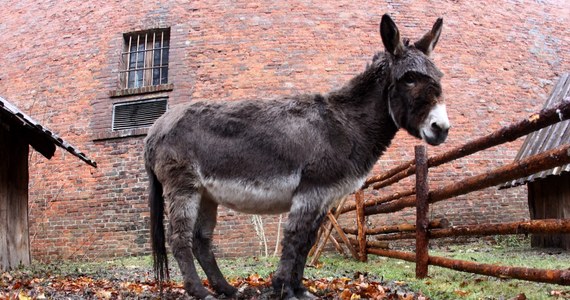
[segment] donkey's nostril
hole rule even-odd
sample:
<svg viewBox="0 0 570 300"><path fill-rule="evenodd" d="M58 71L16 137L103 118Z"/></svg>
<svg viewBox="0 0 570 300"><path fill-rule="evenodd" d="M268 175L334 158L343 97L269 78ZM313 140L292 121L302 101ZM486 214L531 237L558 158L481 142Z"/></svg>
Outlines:
<svg viewBox="0 0 570 300"><path fill-rule="evenodd" d="M442 128L435 122L434 121L431 125L432 129L437 132L443 131L442 130Z"/></svg>

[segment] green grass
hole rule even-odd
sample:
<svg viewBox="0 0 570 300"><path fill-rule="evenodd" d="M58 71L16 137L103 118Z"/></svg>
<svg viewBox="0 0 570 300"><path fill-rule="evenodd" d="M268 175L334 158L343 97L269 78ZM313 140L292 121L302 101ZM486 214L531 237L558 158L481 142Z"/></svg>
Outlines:
<svg viewBox="0 0 570 300"><path fill-rule="evenodd" d="M429 266L429 275L427 279L421 280L415 278L415 264L400 260L381 257L370 255L367 264L344 259L338 255L330 254L322 259L324 266L320 269L307 269L307 275L319 277L326 276L334 276L334 270L339 270L338 275L350 276L351 272L359 271L386 280L393 280L406 282L413 289L433 299L512 299L523 293L529 299L570 299L570 287L510 279L504 279L456 271L435 266ZM430 255L466 260L481 263L547 269L570 269L570 253L553 250L534 250L527 246L528 240L508 240L500 239L495 243L477 243L465 245L456 245L430 250Z"/></svg>
<svg viewBox="0 0 570 300"><path fill-rule="evenodd" d="M433 266L429 266L429 275L427 279L421 280L415 279L415 267L413 263L371 255L368 262L364 263L330 252L323 255L319 267L306 267L305 277L316 279L324 278L328 279L346 277L352 278L356 272L367 273L370 278L404 282L414 290L419 291L433 300L446 299L512 299L523 293L527 299L570 299L570 287L550 284L536 283L521 280L503 279L461 272ZM509 266L517 266L548 269L570 269L570 252L529 249L527 240L501 238L492 243L484 242L461 245L452 245L429 250L431 255ZM63 262L55 264L35 264L19 271L35 276L68 275L78 275L107 276L117 270L139 272L144 269L148 273L153 263L148 255L143 257L132 257L94 263ZM278 262L278 257L261 258L249 257L251 258L219 259L220 268L227 278L246 277L255 273L265 278L274 271ZM172 259L171 268L174 280L182 280Z"/></svg>

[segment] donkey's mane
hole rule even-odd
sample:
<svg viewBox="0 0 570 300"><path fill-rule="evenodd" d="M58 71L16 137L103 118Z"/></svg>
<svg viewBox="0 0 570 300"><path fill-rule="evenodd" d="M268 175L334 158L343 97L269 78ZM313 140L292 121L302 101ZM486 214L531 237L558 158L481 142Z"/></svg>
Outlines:
<svg viewBox="0 0 570 300"><path fill-rule="evenodd" d="M381 92L376 90L375 85L383 86L387 83L385 82L389 77L389 73L388 63L384 52L377 52L373 57L371 62L367 63L365 70L351 79L342 87L329 93L328 96L332 102L342 102L354 104L363 101L372 92ZM378 93L378 97L380 97L380 93Z"/></svg>

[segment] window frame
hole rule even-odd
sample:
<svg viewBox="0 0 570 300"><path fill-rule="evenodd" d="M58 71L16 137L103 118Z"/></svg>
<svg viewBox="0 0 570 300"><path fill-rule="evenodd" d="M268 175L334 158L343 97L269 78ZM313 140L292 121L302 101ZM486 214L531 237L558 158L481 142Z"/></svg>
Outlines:
<svg viewBox="0 0 570 300"><path fill-rule="evenodd" d="M163 85L168 84L170 53L170 27L123 33L123 49L121 53L121 67L119 73L119 85L120 89L138 89L146 87ZM158 72L157 81L155 79L156 72ZM158 66L155 62L158 57ZM139 58L142 54L142 59Z"/></svg>

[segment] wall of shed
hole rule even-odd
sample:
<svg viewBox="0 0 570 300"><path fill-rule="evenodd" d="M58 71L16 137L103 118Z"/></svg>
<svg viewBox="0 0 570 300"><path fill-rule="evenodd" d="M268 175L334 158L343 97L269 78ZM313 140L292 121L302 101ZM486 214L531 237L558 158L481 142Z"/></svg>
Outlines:
<svg viewBox="0 0 570 300"><path fill-rule="evenodd" d="M18 132L0 120L0 270L5 270L17 267L22 264L26 265L30 263L30 252L28 219L28 155L29 145L18 138Z"/></svg>
<svg viewBox="0 0 570 300"><path fill-rule="evenodd" d="M529 207L531 219L570 219L570 173L564 173L558 176L551 176L528 183L528 195ZM533 234L531 238L531 245L534 247L540 247L544 248L555 247L570 250L570 234Z"/></svg>
<svg viewBox="0 0 570 300"><path fill-rule="evenodd" d="M420 37L440 15L444 18L443 32L434 54L434 60L445 74L442 83L452 127L448 142L440 147L429 147L430 156L438 154L525 117L541 108L558 74L570 70L570 1L327 1L319 0L263 1L130 1L100 3L93 1L4 0L0 2L0 9L4 14L0 28L0 53L4 53L0 74L2 95L97 161L100 168L94 169L61 150L49 161L34 153L31 160L30 221L34 257L42 259L92 259L149 253L148 230L147 180L142 163L142 141L146 130L111 132L112 103L135 98L110 98L109 92L117 89L123 33L160 27L171 27L171 50L169 74L173 90L145 96L167 96L170 106L190 101L211 100L264 99L299 93L325 92L337 88L363 69L376 51L383 50L377 27L382 14L390 12L405 37ZM491 188L434 205L434 215L447 217L455 224L528 219L526 188L497 191ZM261 247L249 216L222 209L215 235L216 252L223 256L259 255ZM430 171L431 185L437 187L512 161L522 142L517 141ZM418 142L402 131L374 170L379 172L412 158L414 145ZM279 216L264 216L270 249L274 246ZM412 211L406 211L390 217L371 221L380 224L392 224L412 219ZM391 190L381 190L377 195L384 195Z"/></svg>

